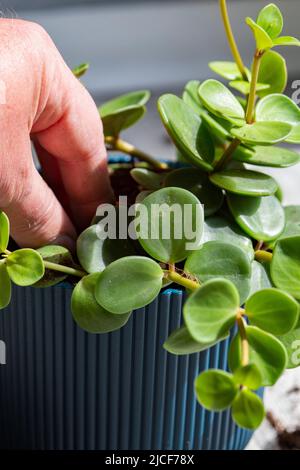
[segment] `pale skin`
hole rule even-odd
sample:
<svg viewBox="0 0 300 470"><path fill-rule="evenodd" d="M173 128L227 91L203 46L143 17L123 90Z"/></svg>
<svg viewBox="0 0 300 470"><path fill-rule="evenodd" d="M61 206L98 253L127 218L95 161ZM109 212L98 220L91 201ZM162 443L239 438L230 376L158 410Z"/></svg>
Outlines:
<svg viewBox="0 0 300 470"><path fill-rule="evenodd" d="M12 237L20 246L37 247L47 244L61 244L73 249L77 233L89 224L99 204L111 200L112 196L107 169L106 156L102 126L98 111L89 93L66 65L51 39L44 29L36 24L20 20L0 19L0 55L1 59L0 78L4 91L0 101L0 126L1 130L0 149L0 209L4 210L10 219ZM36 169L32 157L32 141L36 149L42 168L43 178Z"/></svg>

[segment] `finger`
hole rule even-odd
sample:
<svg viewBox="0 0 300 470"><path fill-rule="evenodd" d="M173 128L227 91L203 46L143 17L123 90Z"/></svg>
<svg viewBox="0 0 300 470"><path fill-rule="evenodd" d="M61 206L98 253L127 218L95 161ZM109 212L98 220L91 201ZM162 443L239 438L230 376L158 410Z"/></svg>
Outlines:
<svg viewBox="0 0 300 470"><path fill-rule="evenodd" d="M57 107L62 111L56 115L56 122L47 122L44 113L33 129L34 137L45 150L57 159L64 188L68 197L74 220L78 227L83 228L89 224L99 204L103 202L107 202L113 198L108 175L106 153L101 122L98 111L90 95L64 64L60 64L60 71L59 90L54 86L52 87L45 110L53 108L53 102L60 103ZM53 112L48 114L53 117Z"/></svg>
<svg viewBox="0 0 300 470"><path fill-rule="evenodd" d="M9 168L1 175L0 184L0 207L5 211L9 218L11 223L11 235L19 246L36 248L51 243L63 245L73 250L76 234L75 230L69 218L52 191L33 166L29 138L27 137L28 142L22 147L19 140L18 148L14 148L16 158L21 151L22 158L18 170Z"/></svg>

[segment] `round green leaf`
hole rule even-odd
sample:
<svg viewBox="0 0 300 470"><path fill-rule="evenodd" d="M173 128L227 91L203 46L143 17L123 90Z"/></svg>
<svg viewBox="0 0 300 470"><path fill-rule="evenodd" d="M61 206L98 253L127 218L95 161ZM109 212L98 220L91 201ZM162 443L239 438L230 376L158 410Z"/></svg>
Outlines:
<svg viewBox="0 0 300 470"><path fill-rule="evenodd" d="M279 240L276 244L271 264L271 274L272 280L275 286L287 292L300 301L300 235Z"/></svg>
<svg viewBox="0 0 300 470"><path fill-rule="evenodd" d="M209 79L202 83L199 88L199 94L202 101L209 111L218 116L230 121L237 125L243 125L245 117L245 111L237 99L224 84L214 79Z"/></svg>
<svg viewBox="0 0 300 470"><path fill-rule="evenodd" d="M252 263L251 267L252 271L251 280L251 284L249 296L254 294L254 293L263 289L267 289L272 287L272 285L268 274L264 265L254 260Z"/></svg>
<svg viewBox="0 0 300 470"><path fill-rule="evenodd" d="M188 297L183 309L185 324L191 336L197 341L204 344L210 344L221 340L231 327L233 326L240 303L238 292L233 284L229 281L225 279L214 279L207 282Z"/></svg>
<svg viewBox="0 0 300 470"><path fill-rule="evenodd" d="M281 33L283 28L283 18L281 12L277 6L272 3L264 7L260 12L257 19L257 24L268 34L270 38L274 39L278 37Z"/></svg>
<svg viewBox="0 0 300 470"><path fill-rule="evenodd" d="M89 68L89 64L87 63L83 63L72 69L73 74L78 78L79 78L85 74Z"/></svg>
<svg viewBox="0 0 300 470"><path fill-rule="evenodd" d="M148 90L143 90L119 96L103 104L99 109L100 115L102 120L105 136L117 137L121 131L128 128L134 124L140 119L142 118L146 110L144 106L150 98L150 94Z"/></svg>
<svg viewBox="0 0 300 470"><path fill-rule="evenodd" d="M9 220L6 214L2 211L0 211L0 253L4 252L7 248L9 240L10 227Z"/></svg>
<svg viewBox="0 0 300 470"><path fill-rule="evenodd" d="M246 326L246 333L249 346L249 352L250 362L256 365L262 377L262 386L269 386L274 385L283 372L286 367L287 361L287 353L283 345L279 340L269 333L265 332L254 326ZM241 366L241 340L239 335L236 335L231 344L229 355L229 364L230 368L233 372Z"/></svg>
<svg viewBox="0 0 300 470"><path fill-rule="evenodd" d="M300 236L300 206L288 206L284 208L285 218L286 224L285 222L285 227L283 231L279 237L275 240L268 243L268 247L273 249L278 240L281 239L297 236Z"/></svg>
<svg viewBox="0 0 300 470"><path fill-rule="evenodd" d="M171 94L167 94L160 97L158 101L158 111L167 131L177 148L183 155L185 159L194 165L208 171L212 170L212 162L214 158L214 146L210 136L207 131L200 116L187 104L181 99Z"/></svg>
<svg viewBox="0 0 300 470"><path fill-rule="evenodd" d="M145 306L152 302L157 296L162 287L163 272L158 263L146 257L133 256L119 259L110 264L101 274L96 282L95 291L95 297L98 303L107 310L115 314L124 314L128 312Z"/></svg>
<svg viewBox="0 0 300 470"><path fill-rule="evenodd" d="M240 161L249 164L261 166L265 166L283 168L295 165L300 162L300 157L299 153L290 150L282 147L266 146L256 146L251 149L245 147L240 145L233 155L234 160Z"/></svg>
<svg viewBox="0 0 300 470"><path fill-rule="evenodd" d="M168 187L154 192L143 200L142 207L143 211L147 216L148 224L142 222L140 226L137 218L136 229L139 241L143 248L149 255L158 260L167 263L173 263L181 261L185 259L190 251L197 249L201 242L201 238L203 231L203 222L204 220L203 209L199 199L190 192L181 188Z"/></svg>
<svg viewBox="0 0 300 470"><path fill-rule="evenodd" d="M299 305L290 295L284 292L273 288L269 288L257 292L248 299L245 306L246 314L251 324L271 333L278 336L287 333L295 327L297 323L299 315Z"/></svg>
<svg viewBox="0 0 300 470"><path fill-rule="evenodd" d="M265 96L272 93L281 93L285 90L287 83L287 68L285 59L278 53L274 51L270 50L265 52L261 59L260 68L258 78L259 83L269 84L271 88L264 90L260 90L257 94L261 97Z"/></svg>
<svg viewBox="0 0 300 470"><path fill-rule="evenodd" d="M112 262L123 257L133 255L135 254L135 250L130 239L111 239L107 237L107 233L105 231L105 226L100 222L89 227L81 233L77 240L77 254L80 264L88 273L101 272Z"/></svg>
<svg viewBox="0 0 300 470"><path fill-rule="evenodd" d="M260 51L268 50L268 49L272 48L273 44L273 41L263 28L255 22L249 17L246 18L246 23L251 29L253 33L255 40L256 44L256 48Z"/></svg>
<svg viewBox="0 0 300 470"><path fill-rule="evenodd" d="M293 126L293 128L291 132L286 140L286 142L293 144L300 144L300 124Z"/></svg>
<svg viewBox="0 0 300 470"><path fill-rule="evenodd" d="M300 41L296 38L289 36L283 36L273 40L273 47L278 46L295 46L299 47L300 45Z"/></svg>
<svg viewBox="0 0 300 470"><path fill-rule="evenodd" d="M2 309L6 307L10 302L11 298L11 283L7 270L6 265L2 260L0 263L0 309Z"/></svg>
<svg viewBox="0 0 300 470"><path fill-rule="evenodd" d="M247 255L251 262L254 258L254 251L253 247L252 242L244 233L235 223L230 222L224 218L219 216L214 216L206 219L204 223L204 231L202 239L203 244L210 241L218 241L231 244L236 246L242 249Z"/></svg>
<svg viewBox="0 0 300 470"><path fill-rule="evenodd" d="M295 329L284 335L278 337L284 346L287 352L288 359L287 368L292 369L300 366L300 326L299 324Z"/></svg>
<svg viewBox="0 0 300 470"><path fill-rule="evenodd" d="M265 412L263 403L259 397L254 393L246 389L242 389L244 390L240 390L234 401L232 405L232 418L240 427L252 430L258 428L262 422L265 416Z"/></svg>
<svg viewBox="0 0 300 470"><path fill-rule="evenodd" d="M32 249L20 249L15 251L8 256L6 260L7 269L9 276L14 283L21 286L26 286L33 285L43 277L45 271L44 266L43 260L40 254L36 251Z"/></svg>
<svg viewBox="0 0 300 470"><path fill-rule="evenodd" d="M245 252L240 248L231 244L217 241L206 242L199 250L194 252L187 258L184 269L198 278L200 282L205 282L217 278L224 278L233 283L239 292L240 299L240 303L243 304L249 294L250 289L251 269L249 258Z"/></svg>
<svg viewBox="0 0 300 470"><path fill-rule="evenodd" d="M180 168L182 169L177 169L169 173L166 177L164 182L164 186L169 187L179 187L188 190L196 196L203 205L205 216L213 215L222 205L224 197L222 191L218 190L215 186L211 184L207 175L207 174L199 170L192 168Z"/></svg>
<svg viewBox="0 0 300 470"><path fill-rule="evenodd" d="M274 196L259 197L255 198L251 197L228 194L228 205L236 221L245 232L253 238L257 240L268 241L277 238L283 231L285 224L285 218L283 209L278 199ZM273 217L275 213L277 217Z"/></svg>
<svg viewBox="0 0 300 470"><path fill-rule="evenodd" d="M206 408L213 411L220 411L229 407L233 401L238 391L238 387L234 382L231 374L224 371L211 369L200 374L195 381L195 392L198 400L201 405Z"/></svg>
<svg viewBox="0 0 300 470"><path fill-rule="evenodd" d="M259 145L272 145L284 141L289 135L292 129L291 125L287 123L274 121L267 121L265 122L256 122L253 124L246 124L242 127L232 129L231 134L243 142L248 144Z"/></svg>
<svg viewBox="0 0 300 470"><path fill-rule="evenodd" d="M193 108L193 110L197 113L202 114L205 109L202 104L199 97L198 93L199 85L200 87L200 82L196 80L192 80L187 83L184 89L183 95L182 97L184 102L188 105Z"/></svg>
<svg viewBox="0 0 300 470"><path fill-rule="evenodd" d="M99 273L95 273L84 277L80 281L76 286L72 294L71 305L72 314L75 321L80 328L90 333L106 333L117 330L124 326L127 322L131 314L132 313L126 313L122 315L115 315L107 311L98 304L94 296L95 287L99 277Z"/></svg>
<svg viewBox="0 0 300 470"><path fill-rule="evenodd" d="M155 190L160 189L167 174L163 173L159 173L143 168L135 168L130 171L131 177L141 186L145 189L150 190Z"/></svg>
<svg viewBox="0 0 300 470"><path fill-rule="evenodd" d="M291 125L292 127L300 123L300 110L296 103L288 97L284 95L280 94L273 94L265 97L258 103L256 110L256 117L257 121L278 121L286 123Z"/></svg>
<svg viewBox="0 0 300 470"><path fill-rule="evenodd" d="M258 172L247 170L224 170L224 171L213 173L209 177L211 182L217 186L227 191L248 196L267 196L275 193L278 187L277 183L273 178L265 174Z"/></svg>
<svg viewBox="0 0 300 470"><path fill-rule="evenodd" d="M250 82L241 80L235 80L229 82L229 86L235 89L241 93L246 96L250 94L250 86L251 88ZM257 92L268 89L271 87L267 84L261 83L257 83L256 88Z"/></svg>
<svg viewBox="0 0 300 470"><path fill-rule="evenodd" d="M190 334L185 326L182 326L171 333L171 334L165 342L163 346L168 352L177 355L186 355L200 352L209 348L215 345L217 343L203 344L195 340ZM221 340L226 338L229 335L225 335Z"/></svg>
<svg viewBox="0 0 300 470"><path fill-rule="evenodd" d="M258 368L257 368L255 364L247 364L249 365L243 366L235 370L233 378L236 384L245 386L253 390L256 390L260 388L262 384L262 378Z"/></svg>
<svg viewBox="0 0 300 470"><path fill-rule="evenodd" d="M215 116L213 117L207 112L201 114L201 117L208 127L210 132L215 138L221 142L225 140L232 140L232 137L228 129L232 128L231 127L231 126L228 122L223 119L219 118Z"/></svg>
<svg viewBox="0 0 300 470"><path fill-rule="evenodd" d="M43 260L52 262L57 264L61 264L65 266L74 266L74 262L71 254L68 249L62 246L54 245L50 245L35 250L42 256ZM49 287L57 284L63 281L68 275L60 272L49 269L45 269L44 277L36 283L33 287Z"/></svg>
<svg viewBox="0 0 300 470"><path fill-rule="evenodd" d="M209 63L209 65L210 69L227 80L240 80L243 78L239 69L236 63L235 62L225 61L214 61ZM250 72L247 68L246 70L249 77L250 77Z"/></svg>

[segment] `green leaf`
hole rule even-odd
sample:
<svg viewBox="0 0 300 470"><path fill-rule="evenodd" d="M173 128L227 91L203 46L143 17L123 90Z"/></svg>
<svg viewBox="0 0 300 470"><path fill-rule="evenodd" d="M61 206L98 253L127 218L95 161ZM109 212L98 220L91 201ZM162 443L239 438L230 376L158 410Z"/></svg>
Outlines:
<svg viewBox="0 0 300 470"><path fill-rule="evenodd" d="M256 48L260 51L264 51L270 49L273 45L273 41L263 28L255 22L249 17L246 18L246 23L251 29L254 35L255 40L256 44Z"/></svg>
<svg viewBox="0 0 300 470"><path fill-rule="evenodd" d="M222 205L224 197L222 192L213 185L209 180L207 174L199 170L192 168L181 168L171 171L166 177L164 183L164 187L179 187L188 190L196 196L203 205L205 216L211 215L218 211Z"/></svg>
<svg viewBox="0 0 300 470"><path fill-rule="evenodd" d="M40 254L36 251L32 249L19 249L7 256L6 263L7 269L9 276L14 283L21 286L26 286L33 285L43 277L45 271L44 266L43 260Z"/></svg>
<svg viewBox="0 0 300 470"><path fill-rule="evenodd" d="M184 318L186 326L191 336L197 341L204 344L210 344L221 340L228 331L233 325L235 321L237 310L240 304L239 294L234 285L229 281L225 279L214 279L207 282L188 297L183 309Z"/></svg>
<svg viewBox="0 0 300 470"><path fill-rule="evenodd" d="M296 103L288 97L284 95L278 94L273 94L267 96L260 101L257 106L256 111L256 117L257 121L277 121L286 123L291 125L293 128L300 123L300 110Z"/></svg>
<svg viewBox="0 0 300 470"><path fill-rule="evenodd" d="M249 296L263 289L267 289L272 287L272 285L269 277L265 267L264 266L264 265L254 260L252 263L251 267L252 271L251 280L251 284Z"/></svg>
<svg viewBox="0 0 300 470"><path fill-rule="evenodd" d="M1 262L0 263L0 309L4 309L7 305L9 305L11 298L11 283L7 270L5 263Z"/></svg>
<svg viewBox="0 0 300 470"><path fill-rule="evenodd" d="M79 78L85 74L89 68L89 63L83 63L72 69L72 71L75 76L75 77Z"/></svg>
<svg viewBox="0 0 300 470"><path fill-rule="evenodd" d="M232 405L232 417L238 426L248 429L252 430L258 428L262 422L265 416L265 412L263 403L261 399L254 393L246 389L240 390Z"/></svg>
<svg viewBox="0 0 300 470"><path fill-rule="evenodd" d="M199 88L199 94L202 101L209 111L218 116L230 121L236 125L243 125L245 118L245 111L235 96L230 91L227 87L217 80L209 79L202 83Z"/></svg>
<svg viewBox="0 0 300 470"><path fill-rule="evenodd" d="M289 369L293 369L300 366L300 324L295 329L284 335L277 337L281 341L287 352L288 359L287 368Z"/></svg>
<svg viewBox="0 0 300 470"><path fill-rule="evenodd" d="M248 144L261 145L272 145L284 141L289 135L293 127L290 124L276 121L268 121L266 122L256 122L253 124L246 124L242 127L232 129L231 134L243 142Z"/></svg>
<svg viewBox="0 0 300 470"><path fill-rule="evenodd" d="M166 175L165 173L159 173L143 168L135 168L130 171L131 177L141 186L145 189L154 190L160 189L161 188Z"/></svg>
<svg viewBox="0 0 300 470"><path fill-rule="evenodd" d="M261 97L267 96L268 94L275 93L283 93L286 87L287 83L287 68L285 59L278 53L274 51L270 50L265 52L261 59L258 80L260 83L269 84L271 88L264 90L260 90L257 94Z"/></svg>
<svg viewBox="0 0 300 470"><path fill-rule="evenodd" d="M281 33L283 28L283 18L281 12L277 6L273 4L269 4L262 9L259 14L257 20L257 24L268 34L270 38L274 39L278 37Z"/></svg>
<svg viewBox="0 0 300 470"><path fill-rule="evenodd" d="M246 326L246 333L249 346L249 352L250 362L256 365L262 377L262 386L269 386L274 385L283 372L286 367L287 361L287 353L283 345L279 340L269 333L265 332L254 326ZM233 372L241 366L241 340L239 335L236 335L231 344L229 354L229 364L230 368Z"/></svg>
<svg viewBox="0 0 300 470"><path fill-rule="evenodd" d="M284 36L276 38L273 42L273 47L278 46L300 46L300 41L296 38L289 36Z"/></svg>
<svg viewBox="0 0 300 470"><path fill-rule="evenodd" d="M293 144L300 144L300 124L293 126L293 128L291 132L286 140L286 142Z"/></svg>
<svg viewBox="0 0 300 470"><path fill-rule="evenodd" d="M296 237L291 237L280 240L276 243L271 264L271 277L275 286L287 292L300 301L300 236L294 236Z"/></svg>
<svg viewBox="0 0 300 470"><path fill-rule="evenodd" d="M279 168L283 168L295 165L300 162L300 156L297 152L281 147L276 147L272 146L268 147L264 146L256 146L251 149L245 147L240 145L233 155L234 160L240 161L249 164L261 166L266 166Z"/></svg>
<svg viewBox="0 0 300 470"><path fill-rule="evenodd" d="M199 114L202 114L205 109L202 104L199 96L198 91L200 84L200 82L196 80L192 80L187 83L184 89L183 95L182 98L185 103L191 107L192 107L195 112Z"/></svg>
<svg viewBox="0 0 300 470"><path fill-rule="evenodd" d="M185 259L190 251L197 249L200 244L203 231L203 223L204 219L203 208L198 198L188 191L181 188L168 187L159 190L146 197L143 201L141 216L142 222L140 222L138 216L136 220L136 230L139 241L145 251L152 257L160 261L167 263L173 263L181 261ZM144 220L143 214L147 214L147 218L146 223Z"/></svg>
<svg viewBox="0 0 300 470"><path fill-rule="evenodd" d="M84 277L80 281L75 287L72 294L71 305L72 314L75 321L80 328L90 333L108 333L122 328L127 322L131 314L132 313L126 313L122 315L114 315L107 311L98 304L94 296L95 287L99 277L99 273L95 273Z"/></svg>
<svg viewBox="0 0 300 470"><path fill-rule="evenodd" d="M271 177L262 173L249 170L226 170L213 173L209 176L211 182L217 186L229 192L249 196L266 196L274 194L278 187L276 181Z"/></svg>
<svg viewBox="0 0 300 470"><path fill-rule="evenodd" d="M243 366L235 370L233 378L236 384L245 386L253 390L256 390L260 388L262 384L262 378L258 368L257 368L255 364L247 364L249 365Z"/></svg>
<svg viewBox="0 0 300 470"><path fill-rule="evenodd" d="M212 369L204 372L197 377L195 381L195 392L198 400L201 405L211 411L220 411L229 407L233 401L238 391L238 387L234 382L231 374L224 371Z"/></svg>
<svg viewBox="0 0 300 470"><path fill-rule="evenodd" d="M240 80L229 81L229 86L235 89L246 96L250 94L250 82ZM262 83L257 83L257 84L256 88L257 92L264 90L270 89L270 85Z"/></svg>
<svg viewBox="0 0 300 470"><path fill-rule="evenodd" d="M0 253L4 252L7 248L9 240L10 227L9 220L6 214L2 211L0 211Z"/></svg>
<svg viewBox="0 0 300 470"><path fill-rule="evenodd" d="M278 199L274 196L259 197L255 198L251 197L228 194L228 204L232 214L239 226L249 235L256 240L268 241L277 238L283 231L285 224L285 218L283 209ZM273 217L275 213L277 217Z"/></svg>
<svg viewBox="0 0 300 470"><path fill-rule="evenodd" d="M217 343L209 343L211 344L197 342L193 338L189 333L187 328L184 326L182 326L171 333L171 334L165 342L163 346L168 352L177 355L186 355L200 352L209 348L215 345ZM226 338L229 335L225 335L221 340Z"/></svg>
<svg viewBox="0 0 300 470"><path fill-rule="evenodd" d="M88 273L101 272L112 262L120 258L136 254L136 252L130 239L107 238L106 225L100 221L95 225L89 227L81 233L77 240L77 254L80 264Z"/></svg>
<svg viewBox="0 0 300 470"><path fill-rule="evenodd" d="M254 257L254 251L253 247L252 242L244 233L234 222L230 222L224 218L219 216L214 216L206 219L204 223L204 231L202 239L203 244L210 241L218 241L231 244L236 246L242 249L247 255L250 261L253 261Z"/></svg>
<svg viewBox="0 0 300 470"><path fill-rule="evenodd" d="M239 292L240 302L242 305L248 296L250 290L251 266L249 259L246 253L240 248L231 244L217 241L206 242L199 250L194 252L187 258L184 269L187 272L192 274L197 277L201 283L217 278L223 278L232 282Z"/></svg>
<svg viewBox="0 0 300 470"><path fill-rule="evenodd" d="M288 207L284 207L285 216L286 224L285 222L285 227L283 231L279 237L275 240L268 243L268 247L273 249L277 241L280 239L288 238L289 237L300 236L300 206L286 206Z"/></svg>
<svg viewBox="0 0 300 470"><path fill-rule="evenodd" d="M211 138L200 116L187 104L181 99L171 94L167 94L160 97L158 101L158 109L161 118L168 133L178 150L183 154L184 158L192 164L207 171L211 171L214 158L214 146Z"/></svg>
<svg viewBox="0 0 300 470"><path fill-rule="evenodd" d="M230 134L228 129L230 129L231 125L226 121L222 119L215 116L213 117L207 112L201 114L201 117L208 127L211 134L217 139L222 142L225 140L231 140L232 138L231 134Z"/></svg>
<svg viewBox="0 0 300 470"><path fill-rule="evenodd" d="M239 69L236 63L235 62L225 61L214 61L209 63L209 65L210 69L227 80L240 80L243 78ZM250 71L246 68L246 72L249 77L251 76Z"/></svg>
<svg viewBox="0 0 300 470"><path fill-rule="evenodd" d="M74 262L71 254L68 249L62 246L54 245L50 245L35 250L42 256L43 260L72 267L74 266ZM68 275L60 272L49 269L45 269L44 277L36 283L33 287L49 287L57 284L63 281Z"/></svg>
<svg viewBox="0 0 300 470"><path fill-rule="evenodd" d="M299 316L299 304L288 294L275 288L268 288L255 293L248 299L245 306L246 314L251 324L275 335L282 335L289 332L291 330L296 326Z"/></svg>
<svg viewBox="0 0 300 470"><path fill-rule="evenodd" d="M104 129L105 136L117 137L121 131L130 127L143 117L146 111L145 105L150 97L150 92L146 90L134 92L128 94L119 96L103 104L99 109Z"/></svg>
<svg viewBox="0 0 300 470"><path fill-rule="evenodd" d="M145 306L152 302L158 295L162 287L163 272L158 263L146 257L133 256L119 259L110 264L101 274L96 282L95 291L95 298L100 305L107 310L115 314L124 314L128 312Z"/></svg>

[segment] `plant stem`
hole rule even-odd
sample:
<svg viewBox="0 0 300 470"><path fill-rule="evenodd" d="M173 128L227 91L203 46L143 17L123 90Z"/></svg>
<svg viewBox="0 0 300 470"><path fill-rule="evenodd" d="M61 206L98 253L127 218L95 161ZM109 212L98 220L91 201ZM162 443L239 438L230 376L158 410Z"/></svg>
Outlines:
<svg viewBox="0 0 300 470"><path fill-rule="evenodd" d="M244 80L249 81L246 73L246 69L240 54L235 40L230 22L228 11L227 7L226 0L219 0L220 5L221 13L225 29L229 44L233 57L242 76Z"/></svg>
<svg viewBox="0 0 300 470"><path fill-rule="evenodd" d="M248 99L246 114L246 121L248 124L252 124L254 120L254 113L256 97L256 91L258 79L259 72L261 61L264 51L262 51L256 50L253 61L251 74L250 91Z"/></svg>
<svg viewBox="0 0 300 470"><path fill-rule="evenodd" d="M244 320L242 316L241 310L239 310L237 316L237 323L241 340L242 352L242 356L241 360L242 366L244 366L248 365L249 361L249 343L248 343L246 331L245 324Z"/></svg>
<svg viewBox="0 0 300 470"><path fill-rule="evenodd" d="M255 251L255 259L260 262L271 262L272 260L273 254L264 250L259 250Z"/></svg>
<svg viewBox="0 0 300 470"><path fill-rule="evenodd" d="M81 278L87 275L87 273L83 271L70 267L62 265L47 261L43 260L45 268L56 271L64 273L70 275L74 276L81 277Z"/></svg>
<svg viewBox="0 0 300 470"><path fill-rule="evenodd" d="M232 156L235 151L240 144L242 142L238 139L236 138L232 140L232 141L226 149L222 156L215 166L215 170L220 170L228 164L231 159Z"/></svg>
<svg viewBox="0 0 300 470"><path fill-rule="evenodd" d="M147 163L156 169L167 169L168 165L160 162L153 157L137 148L133 145L121 139L117 138L107 137L104 141L111 146L113 150L117 150L124 153L132 156L138 158L138 159Z"/></svg>
<svg viewBox="0 0 300 470"><path fill-rule="evenodd" d="M180 285L190 290L196 290L200 287L200 283L184 277L182 276L178 273L173 271L167 271L166 274L167 279Z"/></svg>

